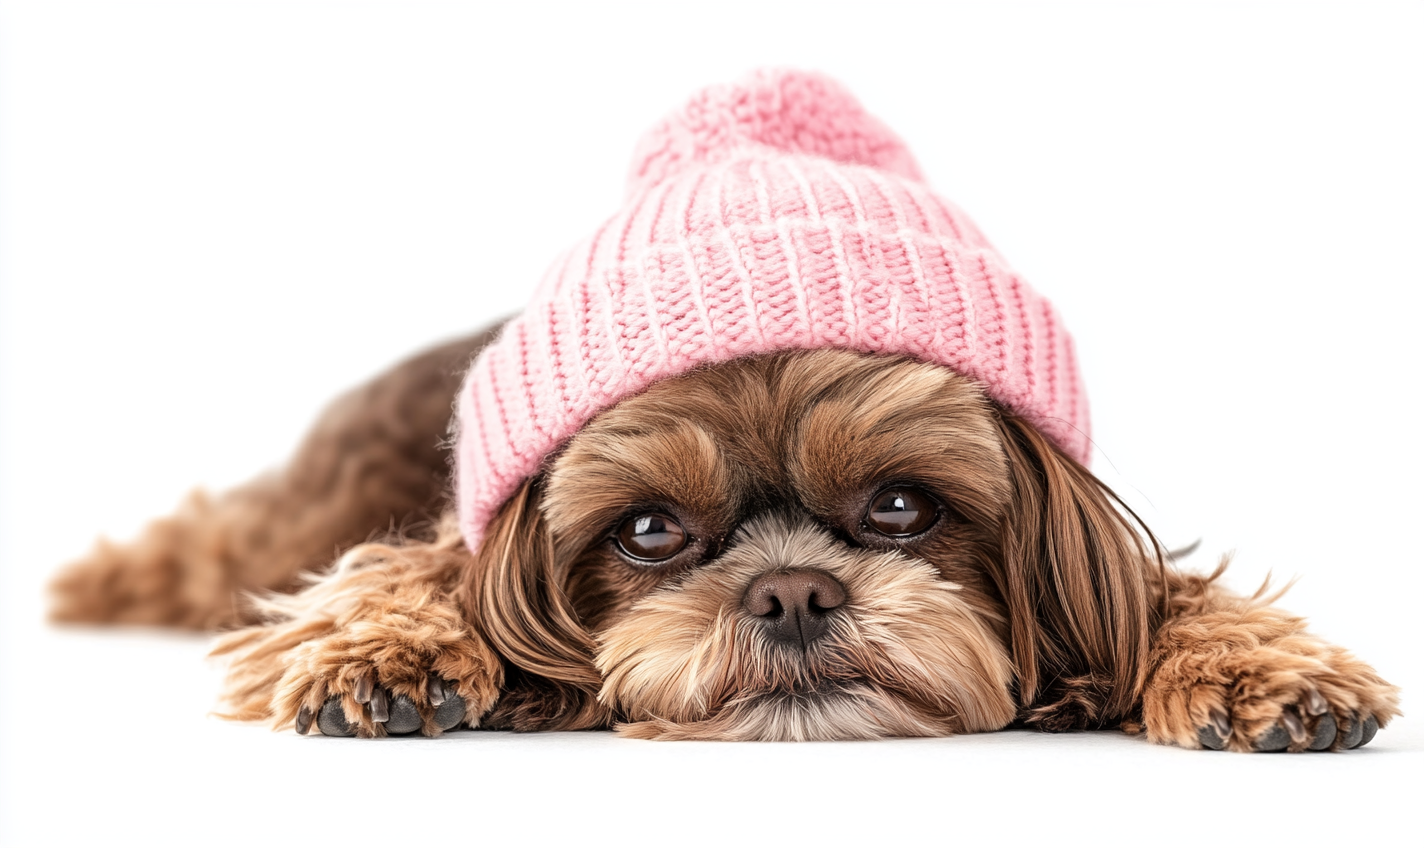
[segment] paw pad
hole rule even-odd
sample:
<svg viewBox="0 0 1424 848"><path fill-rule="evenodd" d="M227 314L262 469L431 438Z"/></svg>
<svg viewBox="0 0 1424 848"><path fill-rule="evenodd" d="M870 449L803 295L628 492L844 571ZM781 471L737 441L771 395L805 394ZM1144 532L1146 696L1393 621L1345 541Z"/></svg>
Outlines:
<svg viewBox="0 0 1424 848"><path fill-rule="evenodd" d="M405 735L420 732L424 726L423 712L431 715L434 723L442 732L460 725L466 714L465 700L455 692L456 684L432 676L427 681L426 693L429 705L423 708L407 695L391 695L387 689L375 685L370 677L360 679L351 693L352 698L361 706L372 723L382 725L387 735ZM357 735L358 723L348 719L341 694L327 697L315 717L315 724L323 736L349 737ZM296 731L305 736L313 722L312 709L304 705L297 716Z"/></svg>
<svg viewBox="0 0 1424 848"><path fill-rule="evenodd" d="M1250 742L1250 750L1257 752L1277 752L1290 750L1323 751L1332 749L1345 750L1363 747L1373 739L1380 727L1376 716L1370 715L1362 720L1355 714L1347 716L1342 726L1329 711L1303 720L1296 707L1287 707L1276 722L1257 734ZM1213 713L1211 724L1197 728L1197 739L1201 747L1212 750L1223 750L1227 747L1232 731L1230 720L1223 712L1220 716ZM1307 728L1307 721L1313 722L1313 728Z"/></svg>

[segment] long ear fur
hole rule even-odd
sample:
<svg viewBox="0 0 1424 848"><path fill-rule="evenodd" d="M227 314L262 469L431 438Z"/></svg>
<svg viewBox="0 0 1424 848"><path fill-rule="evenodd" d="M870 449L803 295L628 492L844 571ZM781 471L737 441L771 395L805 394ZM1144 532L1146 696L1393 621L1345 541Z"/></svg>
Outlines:
<svg viewBox="0 0 1424 848"><path fill-rule="evenodd" d="M593 663L594 641L579 622L563 590L566 574L555 558L552 539L539 506L539 481L530 479L504 505L488 527L480 548L469 562L462 583L462 606L509 667L508 684L487 726L508 726L516 730L571 730L602 726L608 722L607 712L596 701L601 679Z"/></svg>
<svg viewBox="0 0 1424 848"><path fill-rule="evenodd" d="M1130 509L1084 467L1066 455L1030 425L1012 414L1002 413L1000 428L1011 470L1013 497L1001 534L1002 573L995 576L1009 608L1013 655L1024 721L1051 730L1101 726L1130 715L1141 694L1155 612L1149 609L1145 568L1165 569L1161 545Z"/></svg>

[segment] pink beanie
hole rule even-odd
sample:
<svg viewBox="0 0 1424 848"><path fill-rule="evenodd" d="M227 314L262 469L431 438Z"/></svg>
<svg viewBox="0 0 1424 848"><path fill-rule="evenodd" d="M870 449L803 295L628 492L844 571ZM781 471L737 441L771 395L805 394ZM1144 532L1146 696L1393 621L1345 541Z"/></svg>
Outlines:
<svg viewBox="0 0 1424 848"><path fill-rule="evenodd" d="M589 238L565 254L548 273L527 307L474 362L458 397L457 496L462 531L471 549L477 549L489 520L509 496L594 415L658 381L709 363L782 350L832 348L908 356L948 367L981 382L991 397L1024 417L1080 463L1089 459L1088 414L1071 341L1054 308L1015 274L962 211L930 192L904 143L833 80L817 74L779 70L760 72L736 84L705 89L650 131L638 145L624 207Z"/></svg>

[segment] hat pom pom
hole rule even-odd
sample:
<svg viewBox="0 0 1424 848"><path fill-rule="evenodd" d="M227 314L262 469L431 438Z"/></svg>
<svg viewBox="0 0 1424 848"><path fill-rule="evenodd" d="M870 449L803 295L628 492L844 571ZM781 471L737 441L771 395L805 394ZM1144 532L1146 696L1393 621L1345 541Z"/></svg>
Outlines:
<svg viewBox="0 0 1424 848"><path fill-rule="evenodd" d="M737 83L710 87L694 95L685 106L668 116L642 138L636 150L629 182L631 192L663 180L689 168L718 162L751 148L770 149L781 153L820 156L845 164L877 167L913 180L921 180L919 168L902 140L872 115L840 84L821 74L791 70L761 70Z"/></svg>

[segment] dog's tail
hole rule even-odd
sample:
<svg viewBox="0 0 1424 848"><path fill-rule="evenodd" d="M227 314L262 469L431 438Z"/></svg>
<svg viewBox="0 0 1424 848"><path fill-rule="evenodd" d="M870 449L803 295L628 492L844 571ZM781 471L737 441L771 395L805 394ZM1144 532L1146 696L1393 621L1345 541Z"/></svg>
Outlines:
<svg viewBox="0 0 1424 848"><path fill-rule="evenodd" d="M336 400L323 414L286 467L214 498L195 492L173 515L153 521L134 542L119 545L102 539L90 554L65 568L51 584L51 618L58 622L117 623L219 629L254 622L257 610L243 600L248 593L292 590L300 586L299 574L325 566L350 546L395 534L418 533L423 525L433 526L448 500L448 463L444 442L453 399L470 360L495 334L493 329L434 348L407 360Z"/></svg>

